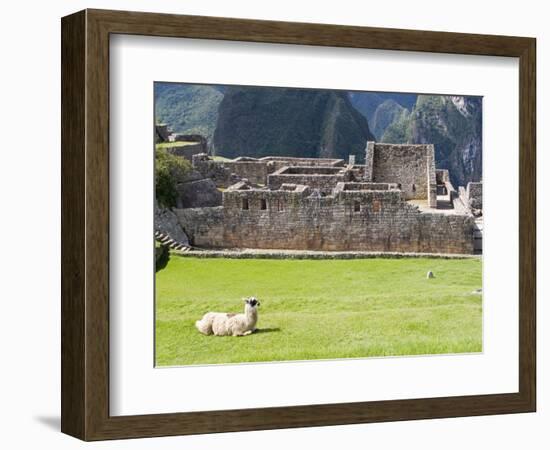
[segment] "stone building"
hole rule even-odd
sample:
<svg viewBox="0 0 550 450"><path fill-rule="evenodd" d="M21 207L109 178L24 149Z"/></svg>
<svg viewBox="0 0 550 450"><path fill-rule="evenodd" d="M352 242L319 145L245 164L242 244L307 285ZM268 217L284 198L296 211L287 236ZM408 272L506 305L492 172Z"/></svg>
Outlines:
<svg viewBox="0 0 550 450"><path fill-rule="evenodd" d="M436 177L434 149L434 145L409 145L377 144L369 141L366 152L366 164L364 177L366 181L383 182L392 182L397 183L399 188L402 192L404 199L425 199L431 208L437 208Z"/></svg>
<svg viewBox="0 0 550 450"><path fill-rule="evenodd" d="M436 170L433 145L399 145L368 142L364 166L355 164L355 158L350 158L347 165L343 160L292 158L239 158L229 161L216 161L205 155L196 155L192 158L195 170L208 175L223 191L222 206L175 209L179 221L194 246L213 248L247 248L340 251L367 251L472 254L476 251L475 234L478 229L472 208L481 204L481 183L472 184L458 193L451 184L447 170Z"/></svg>

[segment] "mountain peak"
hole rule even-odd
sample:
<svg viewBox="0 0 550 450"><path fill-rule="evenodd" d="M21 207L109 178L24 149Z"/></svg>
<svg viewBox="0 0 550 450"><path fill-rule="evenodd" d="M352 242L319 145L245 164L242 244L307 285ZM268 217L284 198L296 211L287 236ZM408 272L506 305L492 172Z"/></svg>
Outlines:
<svg viewBox="0 0 550 450"><path fill-rule="evenodd" d="M213 140L214 150L217 155L229 157L242 156L270 156L332 157L347 158L350 153L361 157L367 141L374 139L366 119L351 105L347 92L339 91L289 88L247 87L233 87L227 88L219 108L217 125Z"/></svg>

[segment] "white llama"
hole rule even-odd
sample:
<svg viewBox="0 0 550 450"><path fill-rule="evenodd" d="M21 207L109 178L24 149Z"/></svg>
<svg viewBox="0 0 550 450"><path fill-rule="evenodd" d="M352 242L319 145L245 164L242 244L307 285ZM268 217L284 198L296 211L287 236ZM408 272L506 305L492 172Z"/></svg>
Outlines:
<svg viewBox="0 0 550 450"><path fill-rule="evenodd" d="M244 313L239 314L233 313L229 313L209 312L205 314L201 320L196 321L195 326L202 334L209 335L213 334L217 336L243 336L248 335L256 331L256 326L258 319L258 312L257 307L261 305L255 297L245 299L245 304Z"/></svg>

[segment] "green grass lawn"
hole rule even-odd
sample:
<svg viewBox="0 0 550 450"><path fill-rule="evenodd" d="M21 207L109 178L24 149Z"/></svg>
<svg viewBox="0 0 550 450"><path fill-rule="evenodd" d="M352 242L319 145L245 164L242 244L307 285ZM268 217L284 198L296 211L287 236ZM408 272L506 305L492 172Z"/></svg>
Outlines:
<svg viewBox="0 0 550 450"><path fill-rule="evenodd" d="M471 292L481 287L482 264L480 259L413 259L301 260L186 258L172 256L166 268L156 273L156 361L159 366L337 358L477 352L482 351L482 296ZM252 295L260 300L258 332L244 337L221 337L200 335L193 323L208 311L241 312L244 306L241 298ZM435 279L425 279L428 269L434 271Z"/></svg>
<svg viewBox="0 0 550 450"><path fill-rule="evenodd" d="M172 142L166 142L156 143L156 149L165 148L165 149L170 148L185 147L185 146L197 144L199 142L193 141L174 141Z"/></svg>

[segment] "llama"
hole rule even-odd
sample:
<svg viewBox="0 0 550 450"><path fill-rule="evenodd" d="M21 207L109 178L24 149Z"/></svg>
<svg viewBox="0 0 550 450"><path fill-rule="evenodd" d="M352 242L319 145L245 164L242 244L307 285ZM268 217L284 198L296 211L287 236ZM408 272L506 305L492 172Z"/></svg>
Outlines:
<svg viewBox="0 0 550 450"><path fill-rule="evenodd" d="M244 313L239 314L233 313L229 313L209 312L205 314L201 320L196 321L195 325L199 332L206 335L227 336L246 336L256 331L256 326L258 319L258 312L257 307L261 305L255 297L245 298L245 304Z"/></svg>

